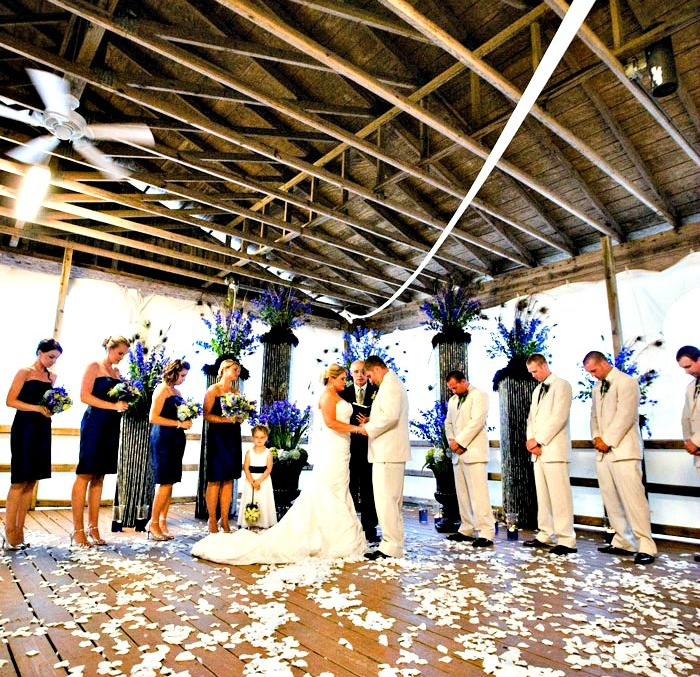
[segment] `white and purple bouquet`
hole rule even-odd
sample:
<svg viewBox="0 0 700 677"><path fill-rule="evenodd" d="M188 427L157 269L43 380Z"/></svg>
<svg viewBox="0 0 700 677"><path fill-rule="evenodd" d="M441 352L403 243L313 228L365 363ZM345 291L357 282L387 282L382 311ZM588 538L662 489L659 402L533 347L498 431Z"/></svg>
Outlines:
<svg viewBox="0 0 700 677"><path fill-rule="evenodd" d="M45 392L40 403L42 406L46 407L51 414L52 415L65 411L71 407L73 403L65 388L61 387L57 387L49 389Z"/></svg>
<svg viewBox="0 0 700 677"><path fill-rule="evenodd" d="M114 398L118 401L124 401L131 405L133 404L142 396L143 392L138 385L131 381L122 380L111 388L107 393L108 396Z"/></svg>
<svg viewBox="0 0 700 677"><path fill-rule="evenodd" d="M222 395L220 399L223 417L236 417L243 421L248 419L256 410L256 401L252 401L244 396L229 392Z"/></svg>
<svg viewBox="0 0 700 677"><path fill-rule="evenodd" d="M178 420L183 421L192 420L202 415L203 411L202 405L191 399L188 399L177 407L177 414Z"/></svg>

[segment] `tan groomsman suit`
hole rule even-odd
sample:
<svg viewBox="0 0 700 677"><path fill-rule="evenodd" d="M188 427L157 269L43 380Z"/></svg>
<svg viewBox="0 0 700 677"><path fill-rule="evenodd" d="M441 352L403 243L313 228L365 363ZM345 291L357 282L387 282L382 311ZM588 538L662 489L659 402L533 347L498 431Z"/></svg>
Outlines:
<svg viewBox="0 0 700 677"><path fill-rule="evenodd" d="M567 381L551 374L534 390L527 423L527 439L535 439L541 448L541 455L531 454L535 478L538 507L538 533L535 540L548 544L555 543L571 548L576 548L576 537L573 525L573 503L569 475L569 458L571 446L569 418L573 390Z"/></svg>
<svg viewBox="0 0 700 677"><path fill-rule="evenodd" d="M495 535L494 520L489 498L487 469L488 455L488 442L486 425L489 403L488 395L470 384L463 399L460 403L460 396L455 394L449 399L445 423L446 438L456 440L459 445L467 450L460 455L452 452L452 460L461 521L459 532L466 536L478 536L492 541Z"/></svg>
<svg viewBox="0 0 700 677"><path fill-rule="evenodd" d="M686 390L684 406L681 419L683 435L683 440L691 440L696 446L700 446L700 393L697 392L698 379L693 379L688 385ZM700 456L693 456L695 467L700 476Z"/></svg>
<svg viewBox="0 0 700 677"><path fill-rule="evenodd" d="M411 459L409 428L408 398L404 385L395 373L388 371L384 376L373 401L370 419L364 426L368 436L368 460L372 465L372 477L376 511L382 535L378 550L391 557L399 557L403 556L404 532L402 512L405 463Z"/></svg>
<svg viewBox="0 0 700 677"><path fill-rule="evenodd" d="M658 551L651 535L649 506L643 489L641 464L643 446L639 424L639 388L636 380L613 367L605 379L609 385L607 392L601 395L602 380L597 381L592 392L591 431L593 439L599 437L612 448L606 453L598 452L596 466L599 485L611 527L616 531L611 546L629 551L637 551L655 556Z"/></svg>

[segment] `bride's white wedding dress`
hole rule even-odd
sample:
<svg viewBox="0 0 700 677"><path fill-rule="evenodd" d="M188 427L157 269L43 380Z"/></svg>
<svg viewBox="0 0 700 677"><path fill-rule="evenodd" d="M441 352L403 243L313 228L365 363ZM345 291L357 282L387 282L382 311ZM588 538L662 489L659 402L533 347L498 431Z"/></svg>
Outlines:
<svg viewBox="0 0 700 677"><path fill-rule="evenodd" d="M367 546L349 491L349 434L336 432L323 425L320 434L315 435L313 443L316 447L313 470L309 483L280 522L265 531L255 532L244 529L231 533L210 534L193 546L191 555L214 562L237 565L298 562L310 556L330 558L361 558ZM336 405L336 417L338 421L349 422L353 405L341 399Z"/></svg>

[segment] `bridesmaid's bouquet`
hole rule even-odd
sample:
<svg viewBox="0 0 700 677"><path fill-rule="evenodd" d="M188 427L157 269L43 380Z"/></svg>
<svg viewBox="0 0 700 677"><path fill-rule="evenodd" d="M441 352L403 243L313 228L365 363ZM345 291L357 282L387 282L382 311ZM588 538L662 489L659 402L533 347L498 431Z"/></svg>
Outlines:
<svg viewBox="0 0 700 677"><path fill-rule="evenodd" d="M124 380L120 381L107 392L107 396L114 398L118 401L124 401L131 405L135 403L142 395L141 389L135 384L130 381Z"/></svg>
<svg viewBox="0 0 700 677"><path fill-rule="evenodd" d="M177 407L177 414L178 420L183 421L192 420L203 414L203 410L202 405L191 399L188 399Z"/></svg>
<svg viewBox="0 0 700 677"><path fill-rule="evenodd" d="M65 388L61 387L57 387L49 389L45 392L39 405L46 407L52 416L53 415L65 411L71 407L73 403Z"/></svg>
<svg viewBox="0 0 700 677"><path fill-rule="evenodd" d="M223 417L237 417L243 421L247 420L256 410L256 401L252 401L244 396L229 392L223 394L220 399Z"/></svg>

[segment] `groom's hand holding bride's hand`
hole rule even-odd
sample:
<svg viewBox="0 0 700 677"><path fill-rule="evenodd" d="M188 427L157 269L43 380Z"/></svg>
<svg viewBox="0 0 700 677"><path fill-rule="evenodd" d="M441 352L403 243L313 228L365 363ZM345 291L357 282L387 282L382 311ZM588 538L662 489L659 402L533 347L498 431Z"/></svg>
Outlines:
<svg viewBox="0 0 700 677"><path fill-rule="evenodd" d="M357 429L356 434L361 434L359 435L367 436L367 432L365 429L364 423L368 420L370 420L366 417L362 417L365 419ZM359 420L359 415L358 418Z"/></svg>

